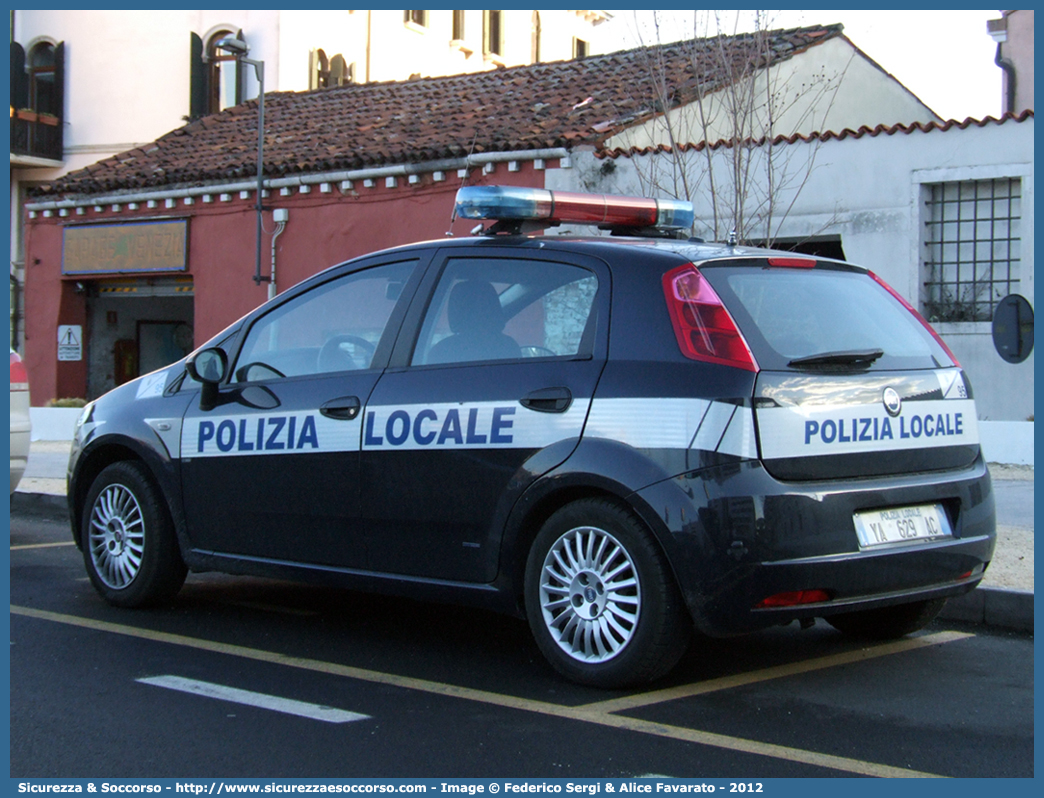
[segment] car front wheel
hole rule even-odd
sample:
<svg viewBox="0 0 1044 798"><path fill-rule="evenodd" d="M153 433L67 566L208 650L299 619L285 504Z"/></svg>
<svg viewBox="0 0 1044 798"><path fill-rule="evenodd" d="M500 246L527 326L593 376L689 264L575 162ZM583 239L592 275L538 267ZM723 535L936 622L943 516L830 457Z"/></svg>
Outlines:
<svg viewBox="0 0 1044 798"><path fill-rule="evenodd" d="M691 636L691 622L678 589L659 548L645 527L630 513L608 500L592 499L570 503L551 516L536 537L528 557L525 581L525 598L528 620L539 647L556 670L576 682L607 688L613 688L650 681L670 671L685 652Z"/></svg>
<svg viewBox="0 0 1044 798"><path fill-rule="evenodd" d="M107 467L100 473L89 490L82 521L81 540L86 569L94 587L108 601L116 606L137 607L162 602L173 597L184 582L187 571L179 552L172 521L160 491L156 488L142 465L135 462L118 462Z"/></svg>

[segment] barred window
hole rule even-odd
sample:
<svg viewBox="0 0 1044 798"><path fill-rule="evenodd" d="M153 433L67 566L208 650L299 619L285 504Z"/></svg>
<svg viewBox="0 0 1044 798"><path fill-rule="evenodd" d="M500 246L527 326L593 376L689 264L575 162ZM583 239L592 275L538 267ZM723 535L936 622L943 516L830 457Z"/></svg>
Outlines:
<svg viewBox="0 0 1044 798"><path fill-rule="evenodd" d="M925 240L923 309L928 320L934 322L990 321L997 302L1005 296L1018 291L1020 266L1021 181L1018 177L997 179L926 184Z"/></svg>

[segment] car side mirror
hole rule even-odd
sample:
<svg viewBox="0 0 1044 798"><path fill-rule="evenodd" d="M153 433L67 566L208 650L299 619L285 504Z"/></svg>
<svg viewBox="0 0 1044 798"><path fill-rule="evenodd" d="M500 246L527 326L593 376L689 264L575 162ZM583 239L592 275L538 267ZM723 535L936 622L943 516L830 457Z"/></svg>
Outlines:
<svg viewBox="0 0 1044 798"><path fill-rule="evenodd" d="M229 366L227 356L224 350L215 347L199 351L190 357L185 364L190 377L201 383L200 410L207 411L213 409L218 403L218 387L227 375Z"/></svg>

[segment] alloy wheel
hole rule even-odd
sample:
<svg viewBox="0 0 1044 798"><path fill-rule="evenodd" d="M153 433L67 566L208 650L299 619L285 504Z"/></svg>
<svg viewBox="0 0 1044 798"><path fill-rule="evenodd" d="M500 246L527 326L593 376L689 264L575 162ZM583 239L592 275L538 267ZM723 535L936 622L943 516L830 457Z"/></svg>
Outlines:
<svg viewBox="0 0 1044 798"><path fill-rule="evenodd" d="M116 590L126 588L140 572L144 548L145 528L143 513L136 497L128 488L119 484L113 484L106 487L95 500L91 513L88 544L97 575L109 587Z"/></svg>
<svg viewBox="0 0 1044 798"><path fill-rule="evenodd" d="M545 558L541 572L539 599L546 627L559 647L574 660L587 663L601 663L610 660L624 649L635 633L641 611L641 589L636 568L629 553L619 541L607 532L598 528L585 526L569 530L552 545Z"/></svg>

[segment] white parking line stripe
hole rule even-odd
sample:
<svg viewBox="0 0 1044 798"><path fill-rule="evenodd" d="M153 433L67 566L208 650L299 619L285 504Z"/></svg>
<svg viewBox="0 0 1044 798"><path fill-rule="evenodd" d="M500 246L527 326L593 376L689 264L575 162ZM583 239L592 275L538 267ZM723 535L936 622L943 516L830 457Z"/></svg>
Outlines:
<svg viewBox="0 0 1044 798"><path fill-rule="evenodd" d="M171 675L137 679L138 682L197 695L270 710L331 723L343 723L369 719L368 715L293 700Z"/></svg>

